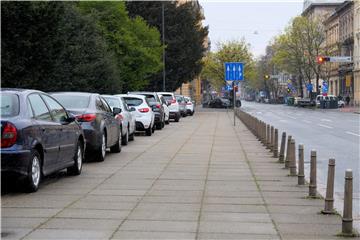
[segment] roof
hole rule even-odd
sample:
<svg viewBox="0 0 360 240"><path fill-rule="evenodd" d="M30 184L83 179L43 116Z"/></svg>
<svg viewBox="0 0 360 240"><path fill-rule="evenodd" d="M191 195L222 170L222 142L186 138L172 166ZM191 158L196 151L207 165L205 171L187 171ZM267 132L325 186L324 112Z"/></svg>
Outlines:
<svg viewBox="0 0 360 240"><path fill-rule="evenodd" d="M331 1L307 1L304 3L304 7L303 11L301 15L303 16L307 14L313 9L317 7L336 7L341 5L342 3L343 5L343 0L332 0L334 1L329 2Z"/></svg>

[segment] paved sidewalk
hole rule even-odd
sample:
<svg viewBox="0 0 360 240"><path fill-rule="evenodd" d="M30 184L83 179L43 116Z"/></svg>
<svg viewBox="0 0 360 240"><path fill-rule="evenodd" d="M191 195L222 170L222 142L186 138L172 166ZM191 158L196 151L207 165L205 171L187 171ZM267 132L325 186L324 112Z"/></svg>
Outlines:
<svg viewBox="0 0 360 240"><path fill-rule="evenodd" d="M102 163L85 163L83 175L76 177L68 177L61 174L45 181L38 192L33 194L11 193L2 196L2 239L191 239L336 239L335 235L341 231L341 220L339 216L325 216L318 214L323 206L323 200L306 200L307 187L298 187L296 178L287 176L288 171L284 170L247 129L238 120L235 130L232 124L232 115L225 112L198 112L194 116L181 119L180 123L172 123L163 130L155 132L152 137L138 136L135 141L124 148L121 154L112 154Z"/></svg>

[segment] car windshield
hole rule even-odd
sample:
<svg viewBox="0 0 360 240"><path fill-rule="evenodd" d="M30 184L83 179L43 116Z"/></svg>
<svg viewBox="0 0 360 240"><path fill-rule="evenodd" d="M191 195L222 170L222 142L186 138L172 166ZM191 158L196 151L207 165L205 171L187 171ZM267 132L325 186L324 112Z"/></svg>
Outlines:
<svg viewBox="0 0 360 240"><path fill-rule="evenodd" d="M117 107L115 108L121 108L121 105L119 99L112 97L104 97L104 98L107 102L111 108Z"/></svg>
<svg viewBox="0 0 360 240"><path fill-rule="evenodd" d="M17 116L19 113L20 106L19 105L19 100L18 95L10 93L2 93L1 96L1 117L10 117Z"/></svg>
<svg viewBox="0 0 360 240"><path fill-rule="evenodd" d="M52 96L62 104L65 108L74 109L78 109L87 108L89 105L90 100L90 96L68 95L70 94L53 94Z"/></svg>
<svg viewBox="0 0 360 240"><path fill-rule="evenodd" d="M130 106L138 106L142 104L143 102L143 100L138 98L125 97L124 99L127 105Z"/></svg>

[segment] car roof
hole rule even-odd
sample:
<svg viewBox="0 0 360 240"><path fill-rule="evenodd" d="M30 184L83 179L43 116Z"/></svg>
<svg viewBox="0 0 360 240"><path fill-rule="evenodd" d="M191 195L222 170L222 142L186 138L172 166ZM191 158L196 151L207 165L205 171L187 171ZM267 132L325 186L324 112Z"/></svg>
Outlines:
<svg viewBox="0 0 360 240"><path fill-rule="evenodd" d="M81 92L52 92L49 94L56 94L71 95L86 96L96 95L100 95L97 93Z"/></svg>
<svg viewBox="0 0 360 240"><path fill-rule="evenodd" d="M140 91L134 91L132 92L128 92L128 94L146 94L157 95L157 93L156 92L152 92Z"/></svg>
<svg viewBox="0 0 360 240"><path fill-rule="evenodd" d="M127 97L140 98L144 100L145 99L147 98L143 95L135 94L121 94L116 96Z"/></svg>
<svg viewBox="0 0 360 240"><path fill-rule="evenodd" d="M1 88L1 90L0 88L1 92L5 92L20 93L27 93L34 92L45 93L43 92L38 90L30 89L14 88Z"/></svg>

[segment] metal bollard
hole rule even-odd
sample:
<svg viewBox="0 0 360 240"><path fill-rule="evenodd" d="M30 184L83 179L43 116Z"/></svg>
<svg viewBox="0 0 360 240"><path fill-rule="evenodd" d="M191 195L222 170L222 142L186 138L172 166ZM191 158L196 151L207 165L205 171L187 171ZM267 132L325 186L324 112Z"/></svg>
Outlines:
<svg viewBox="0 0 360 240"><path fill-rule="evenodd" d="M267 137L266 135L266 148L269 149L270 143L270 126L268 123L266 126Z"/></svg>
<svg viewBox="0 0 360 240"><path fill-rule="evenodd" d="M298 159L299 157L298 163L298 185L304 185L305 183L304 166L304 146L301 144L299 144L298 149Z"/></svg>
<svg viewBox="0 0 360 240"><path fill-rule="evenodd" d="M286 149L285 163L285 167L286 169L289 168L289 164L290 158L289 160L290 154L290 145L292 137L291 135L288 135L288 137Z"/></svg>
<svg viewBox="0 0 360 240"><path fill-rule="evenodd" d="M284 163L285 146L286 140L286 132L283 132L282 135L280 149L279 157L279 161L280 163Z"/></svg>
<svg viewBox="0 0 360 240"><path fill-rule="evenodd" d="M273 152L273 156L274 158L278 158L278 129L275 129L274 134L274 141Z"/></svg>
<svg viewBox="0 0 360 240"><path fill-rule="evenodd" d="M334 187L335 167L335 159L329 159L328 168L327 187L326 189L325 206L323 211L322 209L322 213L327 214L333 214L335 213L334 208L334 197L333 199L334 191Z"/></svg>
<svg viewBox="0 0 360 240"><path fill-rule="evenodd" d="M353 224L352 211L353 191L353 176L352 171L351 169L347 169L345 173L345 177L344 198L344 205L343 209L342 226L342 234L351 235L353 234Z"/></svg>
<svg viewBox="0 0 360 240"><path fill-rule="evenodd" d="M316 173L317 169L316 164L316 151L314 150L311 151L310 173L310 177L309 192L309 197L313 197L313 198L317 196L317 184L316 179L317 181Z"/></svg>
<svg viewBox="0 0 360 240"><path fill-rule="evenodd" d="M296 166L296 160L295 139L291 139L290 145L290 149L289 164L290 172L290 176L295 176L297 175Z"/></svg>
<svg viewBox="0 0 360 240"><path fill-rule="evenodd" d="M271 131L270 138L270 145L269 148L270 146L270 151L273 152L274 140L274 128L272 125L271 128L270 133Z"/></svg>

